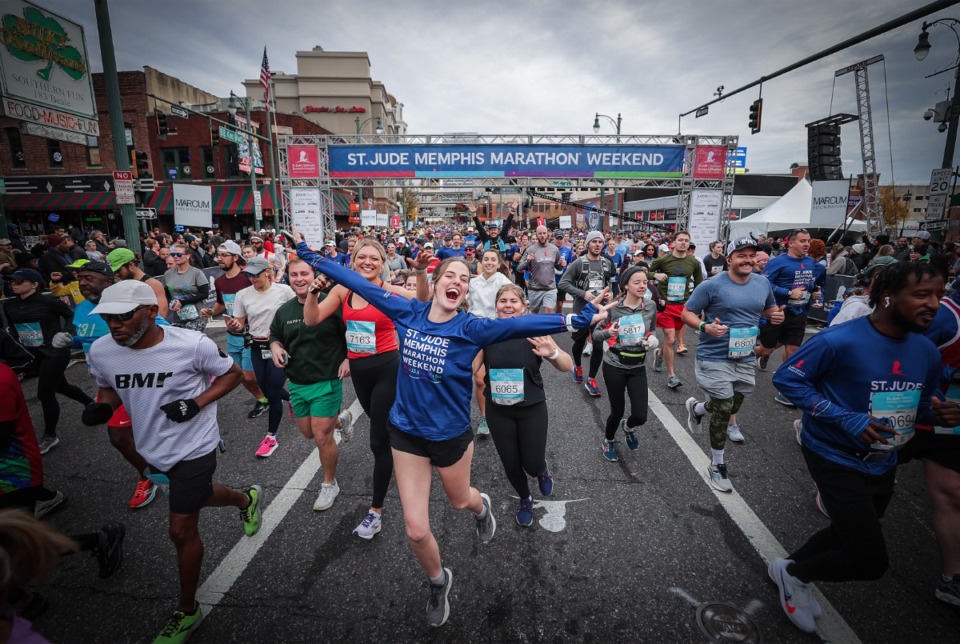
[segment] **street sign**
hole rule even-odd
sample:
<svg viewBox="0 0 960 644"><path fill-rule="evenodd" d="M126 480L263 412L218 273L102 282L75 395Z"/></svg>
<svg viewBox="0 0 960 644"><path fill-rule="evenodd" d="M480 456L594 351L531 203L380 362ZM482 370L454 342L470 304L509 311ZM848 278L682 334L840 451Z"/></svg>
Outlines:
<svg viewBox="0 0 960 644"><path fill-rule="evenodd" d="M113 173L116 196L116 202L118 205L135 204L134 180L132 171L114 171Z"/></svg>
<svg viewBox="0 0 960 644"><path fill-rule="evenodd" d="M154 219L157 218L157 212L155 208L137 208L136 213L137 219L144 220Z"/></svg>
<svg viewBox="0 0 960 644"><path fill-rule="evenodd" d="M931 179L928 191L928 201L925 216L925 221L936 221L941 219L945 210L950 186L950 180L953 174L952 168L940 168L932 170Z"/></svg>
<svg viewBox="0 0 960 644"><path fill-rule="evenodd" d="M242 144L245 140L241 134L229 128L220 125L219 130L220 138L236 144Z"/></svg>
<svg viewBox="0 0 960 644"><path fill-rule="evenodd" d="M254 207L255 219L258 220L262 219L262 197L260 191L253 191Z"/></svg>
<svg viewBox="0 0 960 644"><path fill-rule="evenodd" d="M708 114L709 108L708 106L703 106L699 108L698 108L695 114L695 118L699 118Z"/></svg>
<svg viewBox="0 0 960 644"><path fill-rule="evenodd" d="M188 118L188 112L183 108L179 106L175 105L171 105L170 108L171 114L183 118Z"/></svg>
<svg viewBox="0 0 960 644"><path fill-rule="evenodd" d="M928 231L943 230L955 228L960 221L956 220L943 220L939 221L924 222L923 229Z"/></svg>

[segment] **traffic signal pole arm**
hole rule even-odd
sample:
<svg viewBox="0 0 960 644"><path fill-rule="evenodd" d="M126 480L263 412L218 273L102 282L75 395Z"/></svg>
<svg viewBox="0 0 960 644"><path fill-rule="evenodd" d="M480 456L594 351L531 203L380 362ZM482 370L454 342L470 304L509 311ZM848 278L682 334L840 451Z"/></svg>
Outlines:
<svg viewBox="0 0 960 644"><path fill-rule="evenodd" d="M175 106L197 116L205 118L209 120L251 136L265 142L269 143L272 141L267 137L259 134L250 130L245 129L202 112L197 111L179 104L148 93L146 95L157 101L173 106Z"/></svg>

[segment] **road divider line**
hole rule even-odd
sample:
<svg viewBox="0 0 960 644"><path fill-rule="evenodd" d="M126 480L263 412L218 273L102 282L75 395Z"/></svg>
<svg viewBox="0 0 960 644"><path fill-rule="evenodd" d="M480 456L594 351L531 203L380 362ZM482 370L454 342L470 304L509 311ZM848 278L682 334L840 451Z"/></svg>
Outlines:
<svg viewBox="0 0 960 644"><path fill-rule="evenodd" d="M784 548L736 490L729 493L721 492L711 487L705 471L710 461L687 430L651 390L649 396L649 408L656 415L692 465L696 473L714 494L720 504L765 562L788 555ZM838 612L816 587L810 586L823 611L822 617L817 620L817 633L824 641L831 642L860 643L859 638Z"/></svg>
<svg viewBox="0 0 960 644"><path fill-rule="evenodd" d="M320 469L320 461L314 448L274 499L267 498L269 503L263 513L261 527L257 534L252 538L242 537L199 588L196 599L203 607L204 616L208 617L241 575L277 527L296 503ZM363 412L358 400L354 400L349 409L355 423Z"/></svg>

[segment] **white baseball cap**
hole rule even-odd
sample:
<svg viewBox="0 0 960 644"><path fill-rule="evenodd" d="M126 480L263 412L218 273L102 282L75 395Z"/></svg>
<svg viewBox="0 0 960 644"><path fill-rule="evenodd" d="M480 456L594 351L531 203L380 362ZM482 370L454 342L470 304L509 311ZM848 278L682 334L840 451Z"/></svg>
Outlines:
<svg viewBox="0 0 960 644"><path fill-rule="evenodd" d="M232 240L226 240L219 246L218 250L223 251L227 253L239 256L243 255L242 254L242 250L236 242Z"/></svg>
<svg viewBox="0 0 960 644"><path fill-rule="evenodd" d="M145 283L137 280L123 280L104 289L97 305L91 312L98 314L120 314L127 313L140 306L158 304L157 296L151 287Z"/></svg>

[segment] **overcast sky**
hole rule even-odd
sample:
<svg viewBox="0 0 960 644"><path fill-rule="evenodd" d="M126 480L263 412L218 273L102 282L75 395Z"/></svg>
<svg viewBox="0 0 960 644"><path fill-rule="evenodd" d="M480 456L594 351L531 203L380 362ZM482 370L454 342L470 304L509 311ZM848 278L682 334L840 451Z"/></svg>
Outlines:
<svg viewBox="0 0 960 644"><path fill-rule="evenodd" d="M118 70L135 70L147 65L221 96L242 92L242 80L257 78L263 47L267 46L272 70L297 73L295 53L318 45L329 51L367 51L373 75L403 104L409 134L428 134L448 132L578 134L591 133L595 112L622 117L624 134L675 134L679 115L709 100L720 84L730 91L928 3L915 0L669 0L472 0L274 0L270 2L246 0L114 0L109 3ZM877 164L882 183L928 183L931 169L941 164L945 135L921 118L924 111L945 98L954 72L923 78L955 63L959 41L943 25L930 29L931 54L921 63L912 54L922 25L919 20L764 84L763 132L751 136L747 125L749 104L758 96L756 87L713 106L705 118L684 117L681 129L684 134L737 135L748 149L747 164L753 173L787 173L792 162L806 163L806 123L826 116L833 112L857 113L853 74L834 79L833 71L881 53L886 61L869 67ZM85 25L93 71L102 71L93 0L37 0L38 4ZM843 167L846 175L862 172L858 128L853 122L843 128ZM960 16L960 5L926 19ZM614 133L612 126L601 118L602 133Z"/></svg>

